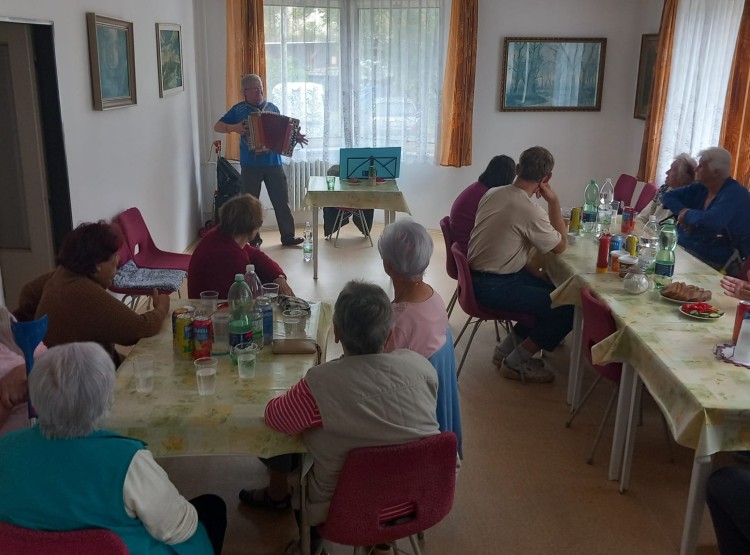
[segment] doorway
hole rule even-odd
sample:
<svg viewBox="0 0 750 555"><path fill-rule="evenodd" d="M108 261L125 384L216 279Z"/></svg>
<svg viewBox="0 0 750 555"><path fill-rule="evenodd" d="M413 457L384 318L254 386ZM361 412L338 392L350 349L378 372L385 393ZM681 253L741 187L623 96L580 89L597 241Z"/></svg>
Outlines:
<svg viewBox="0 0 750 555"><path fill-rule="evenodd" d="M0 22L0 181L3 201L0 205L0 274L2 281L1 301L14 310L23 284L54 267L54 255L63 237L72 227L68 174L63 138L52 25Z"/></svg>

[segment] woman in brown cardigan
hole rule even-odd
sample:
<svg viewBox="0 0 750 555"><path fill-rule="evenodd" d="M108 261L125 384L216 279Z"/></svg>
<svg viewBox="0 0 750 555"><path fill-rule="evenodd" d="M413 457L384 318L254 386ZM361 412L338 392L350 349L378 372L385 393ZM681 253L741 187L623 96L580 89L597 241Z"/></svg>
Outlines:
<svg viewBox="0 0 750 555"><path fill-rule="evenodd" d="M118 265L118 250L123 239L109 223L101 222L81 224L64 238L57 259L58 267L52 272L45 274L26 284L21 291L18 308L14 314L19 321L33 320L46 314L49 320L47 333L44 340L48 347L73 342L92 341L101 344L118 366L122 358L114 349L114 344L131 345L137 342L140 338L152 336L158 332L169 309L169 297L154 290L151 296L154 309L142 314L137 314L115 298L107 291L116 273Z"/></svg>

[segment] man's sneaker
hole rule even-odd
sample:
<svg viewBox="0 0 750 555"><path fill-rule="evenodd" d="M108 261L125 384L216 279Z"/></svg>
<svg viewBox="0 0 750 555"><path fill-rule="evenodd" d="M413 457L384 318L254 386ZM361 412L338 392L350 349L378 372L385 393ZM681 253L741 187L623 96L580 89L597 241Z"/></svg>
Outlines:
<svg viewBox="0 0 750 555"><path fill-rule="evenodd" d="M554 380L554 374L548 370L544 368L544 363L539 359L532 358L521 364L523 372L523 379L528 383L547 383ZM521 381L521 368L512 367L507 364L507 360L504 360L500 368L500 374L504 377L509 379ZM533 361L537 360L541 363L541 367Z"/></svg>
<svg viewBox="0 0 750 555"><path fill-rule="evenodd" d="M496 367L501 367L505 358L510 355L510 352L505 352L501 350L499 346L496 346L493 357L492 362ZM532 357L526 362L530 365L537 368L544 368L544 363L542 359Z"/></svg>

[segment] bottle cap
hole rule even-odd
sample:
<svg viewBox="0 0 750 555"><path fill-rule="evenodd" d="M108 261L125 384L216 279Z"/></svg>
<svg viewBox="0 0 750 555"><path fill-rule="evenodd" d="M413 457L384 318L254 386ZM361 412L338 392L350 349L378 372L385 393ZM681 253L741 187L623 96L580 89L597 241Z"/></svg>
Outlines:
<svg viewBox="0 0 750 555"><path fill-rule="evenodd" d="M239 273L235 275L235 281L244 281L244 275L240 273Z"/></svg>
<svg viewBox="0 0 750 555"><path fill-rule="evenodd" d="M255 267L254 264L247 264L246 267L246 272L253 272L255 271Z"/></svg>

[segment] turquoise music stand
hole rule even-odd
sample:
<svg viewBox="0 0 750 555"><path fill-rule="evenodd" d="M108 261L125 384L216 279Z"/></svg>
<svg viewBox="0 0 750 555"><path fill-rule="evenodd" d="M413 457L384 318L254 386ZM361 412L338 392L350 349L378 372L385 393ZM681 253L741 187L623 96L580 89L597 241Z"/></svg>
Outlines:
<svg viewBox="0 0 750 555"><path fill-rule="evenodd" d="M15 342L24 354L27 377L34 366L34 352L36 348L43 339L46 333L48 326L48 317L45 315L40 318L32 321L22 322L11 322L11 329L13 333ZM32 405L31 399L29 399L28 406L29 419L31 420L37 417Z"/></svg>

